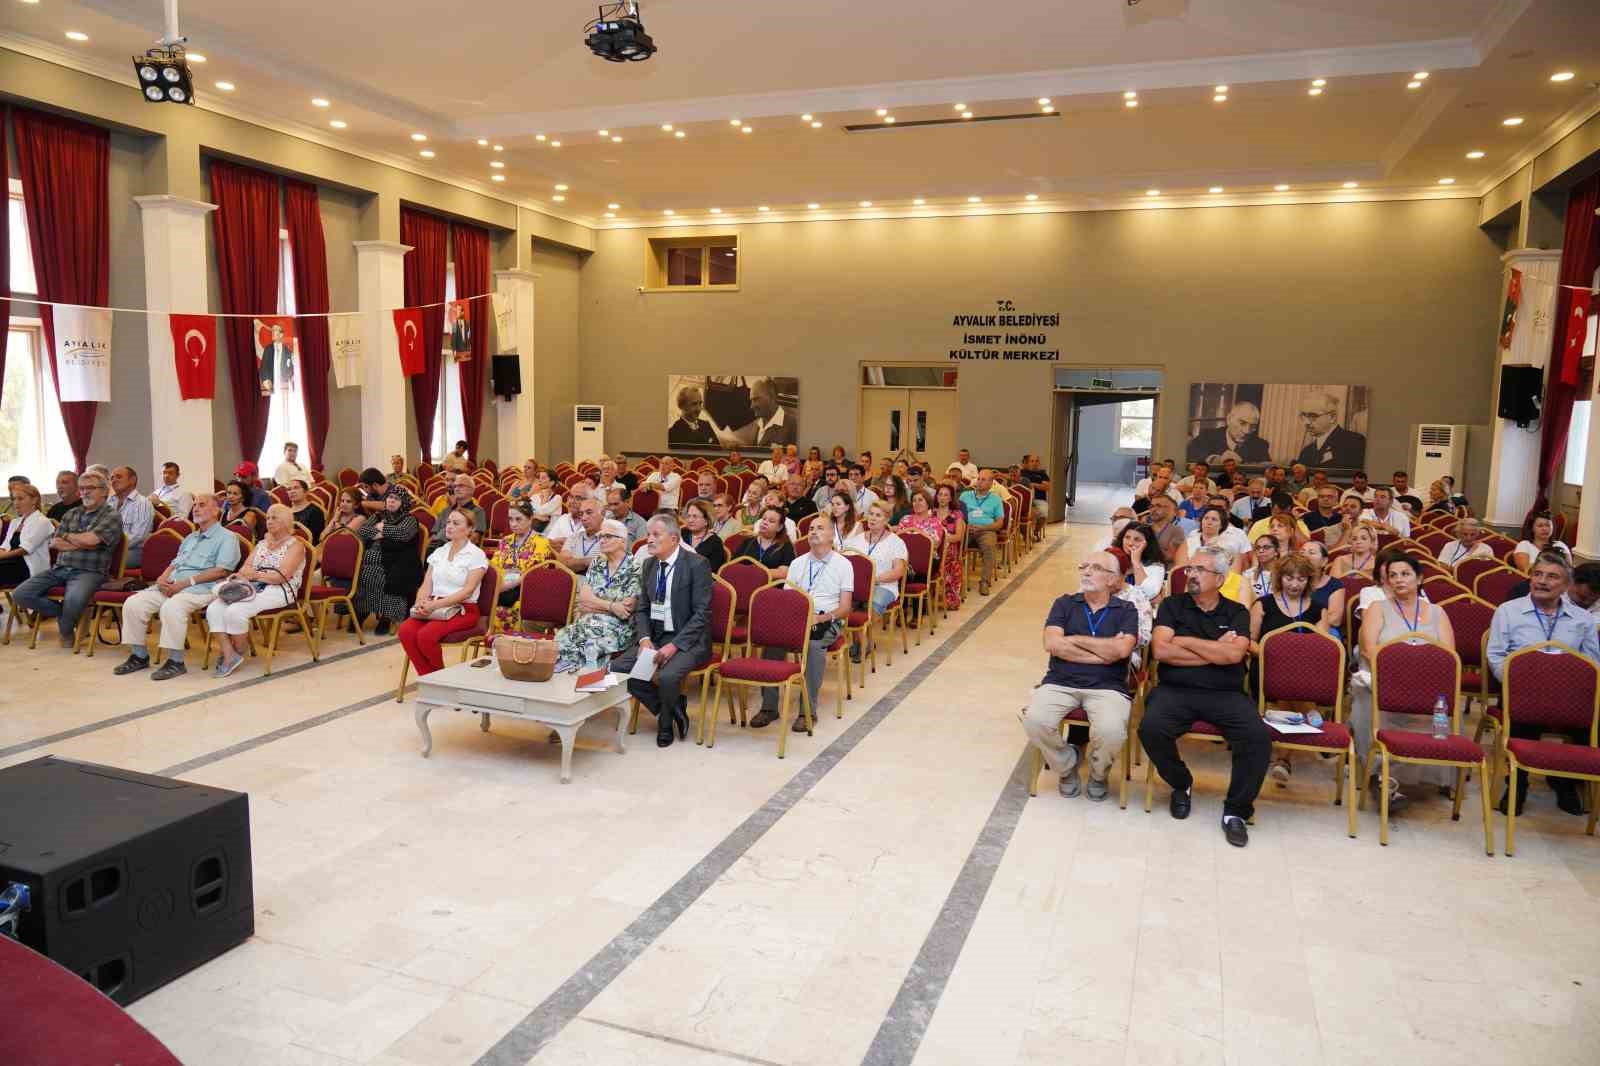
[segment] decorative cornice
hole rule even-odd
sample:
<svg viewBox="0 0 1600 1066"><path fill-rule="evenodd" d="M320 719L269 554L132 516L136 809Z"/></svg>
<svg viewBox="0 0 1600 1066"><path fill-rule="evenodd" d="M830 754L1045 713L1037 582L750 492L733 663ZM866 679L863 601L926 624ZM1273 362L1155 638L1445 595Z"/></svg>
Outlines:
<svg viewBox="0 0 1600 1066"><path fill-rule="evenodd" d="M131 198L142 210L163 209L178 213L183 213L204 216L217 209L217 205L169 194L135 196Z"/></svg>

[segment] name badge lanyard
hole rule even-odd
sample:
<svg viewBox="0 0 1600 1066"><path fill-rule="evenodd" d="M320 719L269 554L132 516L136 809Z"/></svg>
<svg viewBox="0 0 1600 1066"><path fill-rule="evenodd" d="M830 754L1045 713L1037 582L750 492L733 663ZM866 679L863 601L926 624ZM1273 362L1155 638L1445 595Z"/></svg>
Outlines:
<svg viewBox="0 0 1600 1066"><path fill-rule="evenodd" d="M1109 610L1109 604L1092 613L1085 602L1082 607L1091 638L1099 638L1098 630Z"/></svg>
<svg viewBox="0 0 1600 1066"><path fill-rule="evenodd" d="M1532 608L1545 635L1545 641L1553 641L1555 631L1559 622L1561 608L1558 603L1556 610L1552 614L1546 626L1544 613L1537 607Z"/></svg>
<svg viewBox="0 0 1600 1066"><path fill-rule="evenodd" d="M1401 607L1398 603L1394 604L1397 613L1410 632L1416 633L1420 626L1420 613L1422 602L1420 594L1417 599L1413 618L1407 619Z"/></svg>

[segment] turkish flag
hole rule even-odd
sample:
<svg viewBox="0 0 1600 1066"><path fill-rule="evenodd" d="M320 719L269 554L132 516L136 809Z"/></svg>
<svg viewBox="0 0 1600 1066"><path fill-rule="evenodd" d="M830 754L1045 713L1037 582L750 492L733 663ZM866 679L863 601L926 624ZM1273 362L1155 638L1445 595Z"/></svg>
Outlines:
<svg viewBox="0 0 1600 1066"><path fill-rule="evenodd" d="M169 322L174 352L174 362L181 399L214 399L214 389L217 339L215 319L210 315L170 314Z"/></svg>
<svg viewBox="0 0 1600 1066"><path fill-rule="evenodd" d="M1587 334L1588 321L1593 295L1590 291L1580 289L1571 291L1571 308L1566 320L1565 338L1560 365L1560 380L1565 384L1578 385L1580 366Z"/></svg>
<svg viewBox="0 0 1600 1066"><path fill-rule="evenodd" d="M422 309L418 308L402 308L392 311L396 332L403 375L408 377L423 373L426 365L424 354Z"/></svg>

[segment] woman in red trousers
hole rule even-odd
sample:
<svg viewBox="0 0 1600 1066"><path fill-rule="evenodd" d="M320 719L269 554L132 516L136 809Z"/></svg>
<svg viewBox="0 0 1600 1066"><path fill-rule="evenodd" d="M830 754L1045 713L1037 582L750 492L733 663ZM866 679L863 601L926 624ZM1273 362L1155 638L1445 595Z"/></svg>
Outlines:
<svg viewBox="0 0 1600 1066"><path fill-rule="evenodd" d="M445 530L446 542L428 557L428 566L408 619L398 628L398 638L417 673L421 676L444 668L441 640L453 633L474 628L479 620L477 601L480 584L488 572L489 562L485 554L471 539L475 527L472 519L460 510L452 510L448 516Z"/></svg>

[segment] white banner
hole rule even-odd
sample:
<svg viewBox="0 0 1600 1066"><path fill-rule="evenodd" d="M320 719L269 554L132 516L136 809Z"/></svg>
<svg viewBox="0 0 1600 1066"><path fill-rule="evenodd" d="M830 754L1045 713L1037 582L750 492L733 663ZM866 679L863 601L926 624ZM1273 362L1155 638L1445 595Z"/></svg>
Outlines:
<svg viewBox="0 0 1600 1066"><path fill-rule="evenodd" d="M367 325L367 316L356 314L344 315L333 315L328 318L330 353L336 388L359 386L362 382L365 354L365 336Z"/></svg>
<svg viewBox="0 0 1600 1066"><path fill-rule="evenodd" d="M515 333L516 311L514 301L507 294L497 291L491 294L496 334L496 346L493 351L500 354L516 352L517 344Z"/></svg>
<svg viewBox="0 0 1600 1066"><path fill-rule="evenodd" d="M57 306L53 311L58 399L62 402L107 402L111 401L110 382L110 365L113 316L111 309L77 306Z"/></svg>

